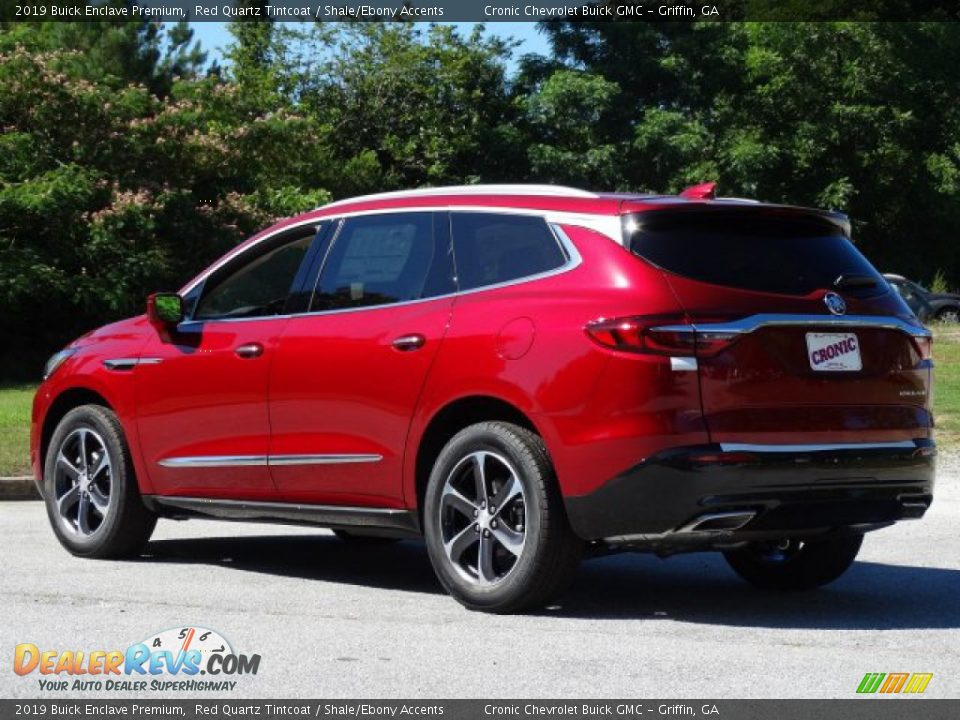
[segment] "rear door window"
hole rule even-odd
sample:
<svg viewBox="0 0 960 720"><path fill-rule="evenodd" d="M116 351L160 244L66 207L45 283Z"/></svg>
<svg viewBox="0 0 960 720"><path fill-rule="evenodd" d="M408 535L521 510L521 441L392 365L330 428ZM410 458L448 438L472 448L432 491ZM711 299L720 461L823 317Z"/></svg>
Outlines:
<svg viewBox="0 0 960 720"><path fill-rule="evenodd" d="M311 310L318 311L384 305L445 295L454 292L453 271L447 234L434 232L435 215L428 212L358 216L345 220L324 263Z"/></svg>
<svg viewBox="0 0 960 720"><path fill-rule="evenodd" d="M822 218L797 214L771 214L755 211L715 211L682 211L641 213L625 218L626 243L632 252L667 271L697 281L744 290L802 296L817 290L832 288L840 276L859 276L874 281L862 283L845 293L860 296L878 295L886 291L886 284L880 275L847 238L841 228Z"/></svg>
<svg viewBox="0 0 960 720"><path fill-rule="evenodd" d="M562 267L567 258L557 239L543 218L528 216L487 213L454 212L450 215L459 290L467 290L512 281L541 274Z"/></svg>

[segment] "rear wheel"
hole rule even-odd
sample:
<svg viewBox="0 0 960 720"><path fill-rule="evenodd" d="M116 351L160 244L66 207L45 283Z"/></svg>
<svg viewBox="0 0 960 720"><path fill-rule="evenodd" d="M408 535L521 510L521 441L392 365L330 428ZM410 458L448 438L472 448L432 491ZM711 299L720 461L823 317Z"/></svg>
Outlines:
<svg viewBox="0 0 960 720"><path fill-rule="evenodd" d="M436 460L428 485L424 506L424 527L429 557L441 583L457 600L470 609L506 614L538 606L564 588L574 575L582 553L583 543L570 529L557 486L553 468L541 439L535 434L519 426L501 422L484 422L464 429L449 441Z"/></svg>
<svg viewBox="0 0 960 720"><path fill-rule="evenodd" d="M742 578L759 587L780 590L805 590L825 585L840 577L853 563L860 549L863 539L862 533L834 538L808 542L791 539L770 542L752 543L747 546L724 552L724 556L730 565Z"/></svg>
<svg viewBox="0 0 960 720"><path fill-rule="evenodd" d="M944 323L954 324L960 322L960 309L952 307L948 307L939 311L936 316L937 320Z"/></svg>
<svg viewBox="0 0 960 720"><path fill-rule="evenodd" d="M144 506L137 484L128 448L119 421L113 412L101 406L85 405L68 412L55 429L45 459L43 485L45 503L50 521L57 538L66 549L78 556L102 558L118 558L136 554L149 538L156 524L156 516Z"/></svg>

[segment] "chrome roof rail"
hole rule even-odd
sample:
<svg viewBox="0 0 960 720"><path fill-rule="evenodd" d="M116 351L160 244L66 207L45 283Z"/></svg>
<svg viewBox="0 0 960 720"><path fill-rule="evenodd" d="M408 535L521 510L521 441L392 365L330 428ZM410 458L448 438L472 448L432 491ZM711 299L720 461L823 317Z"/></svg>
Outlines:
<svg viewBox="0 0 960 720"><path fill-rule="evenodd" d="M544 184L480 184L456 186L435 187L379 193L343 199L316 208L323 209L358 202L388 199L395 199L449 195L482 195L493 194L525 196L548 196L590 198L599 198L597 194L580 189L565 186Z"/></svg>

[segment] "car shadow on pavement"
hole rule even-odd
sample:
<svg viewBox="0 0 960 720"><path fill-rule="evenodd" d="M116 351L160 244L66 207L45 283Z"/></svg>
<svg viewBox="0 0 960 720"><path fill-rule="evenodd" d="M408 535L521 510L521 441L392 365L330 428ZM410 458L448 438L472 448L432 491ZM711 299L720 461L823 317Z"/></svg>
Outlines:
<svg viewBox="0 0 960 720"><path fill-rule="evenodd" d="M147 562L204 564L279 576L424 593L442 593L443 589L436 579L423 544L418 541L387 542L381 543L345 542L329 534L302 535L244 536L150 541L139 560Z"/></svg>
<svg viewBox="0 0 960 720"><path fill-rule="evenodd" d="M783 593L757 589L740 580L717 553L672 556L666 562L650 555L620 554L587 560L583 563L571 588L537 615L570 619L599 620L646 619L750 627L813 629L939 629L960 627L960 570L858 562L839 580L825 588L811 592ZM409 541L369 545L344 542L328 534L308 535L247 536L150 541L140 562L206 564L248 572L419 593L442 594L421 541Z"/></svg>
<svg viewBox="0 0 960 720"><path fill-rule="evenodd" d="M584 562L573 586L559 602L561 608L554 614L591 620L639 617L697 623L750 627L819 629L939 629L960 627L960 570L883 564L872 562L857 562L840 579L821 589L804 592L778 592L758 589L739 579L718 552L675 556L664 561L650 555L620 554Z"/></svg>

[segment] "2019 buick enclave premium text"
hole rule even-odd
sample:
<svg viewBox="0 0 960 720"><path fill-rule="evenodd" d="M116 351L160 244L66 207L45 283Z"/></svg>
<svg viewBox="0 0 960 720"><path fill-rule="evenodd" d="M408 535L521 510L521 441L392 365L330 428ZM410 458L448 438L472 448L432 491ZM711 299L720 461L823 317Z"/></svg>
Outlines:
<svg viewBox="0 0 960 720"><path fill-rule="evenodd" d="M334 529L345 542L422 535L441 584L467 607L504 613L542 604L571 578L583 552L721 550L737 573L759 586L795 590L832 582L852 564L865 532L924 514L932 500L931 335L849 240L849 222L839 213L714 198L711 186L696 186L678 196L599 194L552 186L475 186L392 193L336 202L265 230L220 259L179 291L150 296L146 314L92 331L50 359L33 407L31 459L56 537L76 556L117 557L137 553L161 517L206 517L310 524Z"/></svg>

